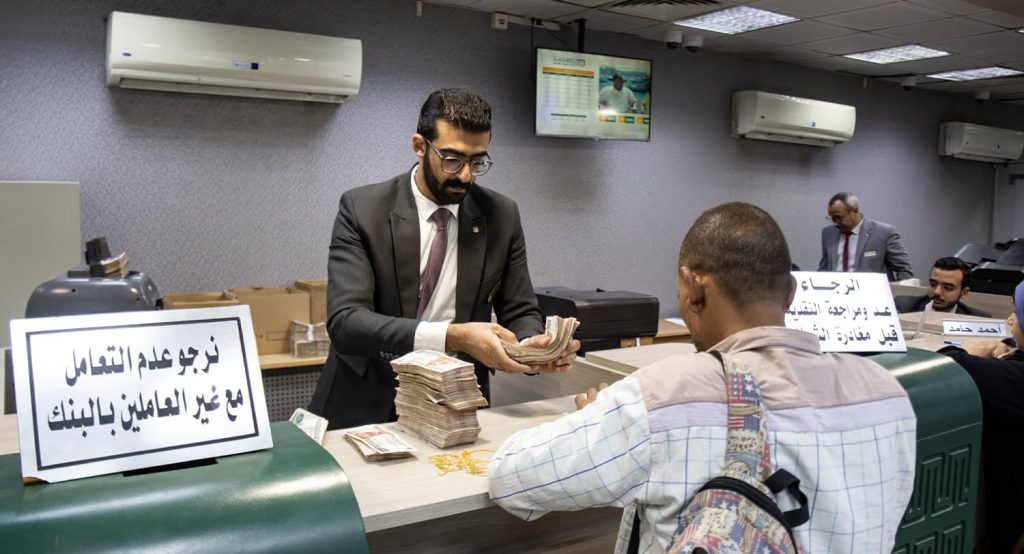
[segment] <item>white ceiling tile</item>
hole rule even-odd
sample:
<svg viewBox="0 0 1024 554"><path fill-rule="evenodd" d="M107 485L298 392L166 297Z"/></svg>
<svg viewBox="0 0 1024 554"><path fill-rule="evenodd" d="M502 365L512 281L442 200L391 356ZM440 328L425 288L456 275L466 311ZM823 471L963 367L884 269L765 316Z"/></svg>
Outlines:
<svg viewBox="0 0 1024 554"><path fill-rule="evenodd" d="M1018 79L1019 82L999 85L989 87L993 94L994 95L1006 95L1018 93L1024 93L1024 79Z"/></svg>
<svg viewBox="0 0 1024 554"><path fill-rule="evenodd" d="M890 3L895 0L757 0L748 4L749 6L803 18L811 18L848 11L856 9Z"/></svg>
<svg viewBox="0 0 1024 554"><path fill-rule="evenodd" d="M843 36L855 32L845 28L811 21L800 21L745 33L744 37L771 41L786 44L793 44Z"/></svg>
<svg viewBox="0 0 1024 554"><path fill-rule="evenodd" d="M465 8L470 7L481 0L426 0L427 3L431 4L444 5Z"/></svg>
<svg viewBox="0 0 1024 554"><path fill-rule="evenodd" d="M746 52L754 50L767 50L778 46L777 43L766 41L747 38L741 35L721 35L705 40L705 46L709 49L722 52Z"/></svg>
<svg viewBox="0 0 1024 554"><path fill-rule="evenodd" d="M976 67L986 64L983 60L959 55L946 56L922 60L910 61L898 63L893 65L908 72L919 73L934 73Z"/></svg>
<svg viewBox="0 0 1024 554"><path fill-rule="evenodd" d="M666 4L643 5L616 7L606 7L601 10L646 18L663 22L669 22L692 17L706 13L721 10L724 6L709 4L688 5Z"/></svg>
<svg viewBox="0 0 1024 554"><path fill-rule="evenodd" d="M868 76L891 75L899 72L890 66L883 64L874 64L837 56L832 57L813 59L796 62L802 65L823 69L853 73Z"/></svg>
<svg viewBox="0 0 1024 554"><path fill-rule="evenodd" d="M901 45L901 42L891 38L865 33L858 33L832 39L803 43L801 47L829 54L846 54L881 49Z"/></svg>
<svg viewBox="0 0 1024 554"><path fill-rule="evenodd" d="M665 33L670 30L677 31L682 30L685 35L698 35L704 37L706 41L708 38L722 36L720 33L697 29L685 28L669 23L653 23L649 26L631 30L629 34L654 41L664 42Z"/></svg>
<svg viewBox="0 0 1024 554"><path fill-rule="evenodd" d="M991 10L989 11L971 14L967 17L1009 29L1012 29L1024 27L1024 16L1013 15L1003 12Z"/></svg>
<svg viewBox="0 0 1024 554"><path fill-rule="evenodd" d="M916 43L944 40L999 31L1001 28L971 19L954 17L945 19L879 30L874 33Z"/></svg>
<svg viewBox="0 0 1024 554"><path fill-rule="evenodd" d="M764 52L764 56L783 61L794 62L824 57L827 56L821 53L794 46L784 46L777 48L769 49Z"/></svg>
<svg viewBox="0 0 1024 554"><path fill-rule="evenodd" d="M480 0L473 5L471 9L488 12L498 12L526 17L546 19L555 19L571 13L580 11L580 7L550 0Z"/></svg>
<svg viewBox="0 0 1024 554"><path fill-rule="evenodd" d="M992 64L1003 64L1018 61L1024 59L1024 48L1013 48L1007 49L980 52L972 55L976 57Z"/></svg>
<svg viewBox="0 0 1024 554"><path fill-rule="evenodd" d="M821 17L821 21L865 31L887 28L946 18L948 14L940 11L902 2L900 2Z"/></svg>
<svg viewBox="0 0 1024 554"><path fill-rule="evenodd" d="M554 0L556 1L560 1L560 3L571 4L584 7L590 8L594 8L599 6L612 4L617 2L613 0Z"/></svg>
<svg viewBox="0 0 1024 554"><path fill-rule="evenodd" d="M644 28L651 26L653 22L651 20L593 9L580 12L575 12L559 18L560 21L568 21L582 18L586 19L586 27L588 30L592 29L625 33L635 29Z"/></svg>
<svg viewBox="0 0 1024 554"><path fill-rule="evenodd" d="M998 32L947 40L930 42L927 46L939 49L953 53L972 54L1020 48L1024 48L1024 34L1012 31L1000 31Z"/></svg>
<svg viewBox="0 0 1024 554"><path fill-rule="evenodd" d="M941 91L951 92L955 92L973 90L979 87L972 81L947 81L943 82L929 83L917 85L922 88Z"/></svg>
<svg viewBox="0 0 1024 554"><path fill-rule="evenodd" d="M926 7L937 9L944 12L956 15L963 15L977 13L987 11L987 8L978 5L964 0L910 0L908 2Z"/></svg>

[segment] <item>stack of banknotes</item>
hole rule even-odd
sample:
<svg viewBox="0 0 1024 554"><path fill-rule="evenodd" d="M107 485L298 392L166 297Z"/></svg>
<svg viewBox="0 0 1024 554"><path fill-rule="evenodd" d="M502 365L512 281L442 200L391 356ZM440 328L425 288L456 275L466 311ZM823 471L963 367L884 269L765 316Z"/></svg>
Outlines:
<svg viewBox="0 0 1024 554"><path fill-rule="evenodd" d="M505 351L512 359L523 364L538 365L548 364L557 360L571 340L574 333L579 326L579 322L573 317L563 318L559 316L547 316L545 326L545 333L550 339L546 345L540 346L529 346L519 343L502 342Z"/></svg>
<svg viewBox="0 0 1024 554"><path fill-rule="evenodd" d="M399 426L413 434L440 448L475 442L480 430L476 412L478 408L489 405L481 393L472 364L435 351L421 350L405 355L390 362L400 381L395 400Z"/></svg>
<svg viewBox="0 0 1024 554"><path fill-rule="evenodd" d="M301 358L326 356L330 348L330 340L324 323L310 324L292 320L289 327L289 332L292 348L292 355Z"/></svg>
<svg viewBox="0 0 1024 554"><path fill-rule="evenodd" d="M346 430L344 437L357 448L366 460L377 461L408 457L412 456L416 449L404 442L395 434L383 427L376 425L367 425Z"/></svg>

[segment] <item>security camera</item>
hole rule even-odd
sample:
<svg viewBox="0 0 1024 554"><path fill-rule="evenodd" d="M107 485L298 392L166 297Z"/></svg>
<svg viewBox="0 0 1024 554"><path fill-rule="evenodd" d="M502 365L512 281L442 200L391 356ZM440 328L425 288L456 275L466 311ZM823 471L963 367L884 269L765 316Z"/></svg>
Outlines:
<svg viewBox="0 0 1024 554"><path fill-rule="evenodd" d="M977 104L982 104L990 98L991 94L990 90L979 90L974 93L974 99Z"/></svg>
<svg viewBox="0 0 1024 554"><path fill-rule="evenodd" d="M908 92L912 90L916 86L917 82L916 76L909 76L902 78L901 83L900 83L903 90Z"/></svg>
<svg viewBox="0 0 1024 554"><path fill-rule="evenodd" d="M678 29L670 29L666 31L664 41L667 48L673 50L678 49L683 39L683 31Z"/></svg>
<svg viewBox="0 0 1024 554"><path fill-rule="evenodd" d="M699 35L686 35L683 39L683 44L686 50L691 53L695 53L699 51L703 44L703 37Z"/></svg>

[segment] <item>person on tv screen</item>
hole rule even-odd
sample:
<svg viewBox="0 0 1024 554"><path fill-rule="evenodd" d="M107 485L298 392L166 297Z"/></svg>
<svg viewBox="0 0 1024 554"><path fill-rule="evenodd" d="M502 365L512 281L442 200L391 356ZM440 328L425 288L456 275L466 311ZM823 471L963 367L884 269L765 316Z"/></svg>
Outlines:
<svg viewBox="0 0 1024 554"><path fill-rule="evenodd" d="M624 86L624 80L622 76L615 73L612 77L612 84L606 86L600 91L599 98L599 103L600 107L612 110L621 113L626 113L635 112L637 100L634 94L629 88Z"/></svg>

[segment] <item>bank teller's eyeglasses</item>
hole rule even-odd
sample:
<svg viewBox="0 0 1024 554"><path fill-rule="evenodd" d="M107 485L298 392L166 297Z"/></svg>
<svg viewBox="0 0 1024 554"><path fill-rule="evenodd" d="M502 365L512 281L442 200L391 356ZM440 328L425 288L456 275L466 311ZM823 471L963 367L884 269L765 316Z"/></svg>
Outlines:
<svg viewBox="0 0 1024 554"><path fill-rule="evenodd" d="M834 215L827 215L826 214L825 219L834 223L838 222L848 215L849 214L836 214Z"/></svg>
<svg viewBox="0 0 1024 554"><path fill-rule="evenodd" d="M457 174L462 171L463 167L468 163L470 167L470 173L474 176L481 176L487 173L494 162L488 157L469 160L465 160L464 158L451 155L447 155L438 150L429 139L424 141L431 147L441 160L441 169L444 173L453 174Z"/></svg>

